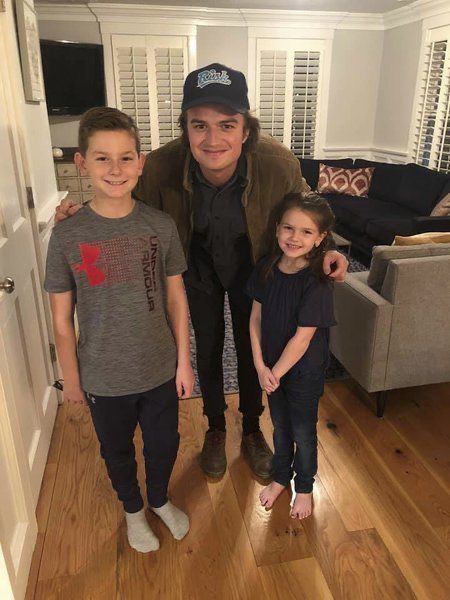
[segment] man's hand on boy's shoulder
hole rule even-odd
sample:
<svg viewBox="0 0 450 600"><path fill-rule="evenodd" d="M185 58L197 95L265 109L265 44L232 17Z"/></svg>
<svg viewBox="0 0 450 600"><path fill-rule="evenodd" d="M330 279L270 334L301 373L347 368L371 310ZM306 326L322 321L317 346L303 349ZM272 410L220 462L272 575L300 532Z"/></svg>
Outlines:
<svg viewBox="0 0 450 600"><path fill-rule="evenodd" d="M76 201L69 198L63 200L56 208L54 220L55 224L64 220L74 215L83 205Z"/></svg>

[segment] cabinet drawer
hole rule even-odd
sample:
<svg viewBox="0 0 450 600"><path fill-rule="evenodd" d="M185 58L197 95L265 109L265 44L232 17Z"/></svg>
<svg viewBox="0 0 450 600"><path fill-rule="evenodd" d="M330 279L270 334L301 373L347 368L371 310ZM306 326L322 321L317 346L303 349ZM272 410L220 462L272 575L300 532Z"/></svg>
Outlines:
<svg viewBox="0 0 450 600"><path fill-rule="evenodd" d="M66 190L70 192L75 191L75 192L79 191L79 182L78 178L59 178L58 181L58 186L61 191L66 191Z"/></svg>
<svg viewBox="0 0 450 600"><path fill-rule="evenodd" d="M82 191L87 192L92 192L93 190L93 186L91 180L87 178L82 178L81 181L81 187Z"/></svg>
<svg viewBox="0 0 450 600"><path fill-rule="evenodd" d="M72 163L65 163L61 164L57 164L56 167L58 177L76 177L78 174L76 165Z"/></svg>

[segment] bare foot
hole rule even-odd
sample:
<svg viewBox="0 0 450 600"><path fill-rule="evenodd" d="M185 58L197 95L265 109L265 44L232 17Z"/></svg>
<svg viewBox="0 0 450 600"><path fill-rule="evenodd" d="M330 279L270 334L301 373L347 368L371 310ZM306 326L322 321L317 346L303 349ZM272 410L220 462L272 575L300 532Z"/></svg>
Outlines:
<svg viewBox="0 0 450 600"><path fill-rule="evenodd" d="M311 515L312 511L312 493L296 493L295 500L290 513L291 518L303 519Z"/></svg>
<svg viewBox="0 0 450 600"><path fill-rule="evenodd" d="M261 492L259 496L261 504L266 510L270 510L278 497L285 488L286 487L274 481L264 488Z"/></svg>

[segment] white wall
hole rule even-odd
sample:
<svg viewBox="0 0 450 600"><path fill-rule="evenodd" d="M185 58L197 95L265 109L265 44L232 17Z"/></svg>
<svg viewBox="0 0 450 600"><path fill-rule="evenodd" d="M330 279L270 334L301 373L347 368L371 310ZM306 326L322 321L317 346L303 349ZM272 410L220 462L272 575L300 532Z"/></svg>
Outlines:
<svg viewBox="0 0 450 600"><path fill-rule="evenodd" d="M59 41L63 40L84 43L92 43L101 44L101 38L99 24L95 22L83 22L43 21L39 21L39 34L41 39L55 40ZM75 116L49 116L51 136L51 145L58 147L77 147L77 135L79 122L79 118Z"/></svg>
<svg viewBox="0 0 450 600"><path fill-rule="evenodd" d="M360 148L371 148L373 143L376 109L383 44L383 31L336 30L333 42L327 129L325 148L330 149L343 147Z"/></svg>
<svg viewBox="0 0 450 600"><path fill-rule="evenodd" d="M215 26L211 27L199 26L197 29L197 66L201 67L213 62L218 62L235 69L242 71L246 76L248 69L248 41L247 28L243 27L219 27Z"/></svg>
<svg viewBox="0 0 450 600"><path fill-rule="evenodd" d="M419 65L422 25L421 21L385 31L383 54L380 73L380 81L376 117L374 141L374 147L402 152L407 152L408 139L412 115L417 74Z"/></svg>

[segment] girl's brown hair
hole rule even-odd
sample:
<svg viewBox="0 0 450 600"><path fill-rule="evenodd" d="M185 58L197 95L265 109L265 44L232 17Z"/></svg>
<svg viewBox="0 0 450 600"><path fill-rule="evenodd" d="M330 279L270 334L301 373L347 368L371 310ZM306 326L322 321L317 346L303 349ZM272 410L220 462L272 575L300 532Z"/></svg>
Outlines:
<svg viewBox="0 0 450 600"><path fill-rule="evenodd" d="M260 130L260 121L248 111L243 113L244 121L244 127L248 134L247 138L243 145L243 150L245 153L249 153L253 151L259 138ZM178 120L178 124L182 132L182 140L185 146L189 147L189 142L187 130L187 111L183 111L180 115ZM236 112L224 106L220 105L222 111L226 114L232 115Z"/></svg>
<svg viewBox="0 0 450 600"><path fill-rule="evenodd" d="M271 214L266 232L266 247L268 251L266 259L262 268L262 276L265 281L271 276L276 265L282 256L282 251L279 246L276 234L277 227L281 222L285 213L291 209L296 208L308 214L317 226L320 233L327 233L319 246L312 249L307 257L310 267L319 278L327 278L323 270L323 258L326 251L336 248L331 234L335 221L335 217L327 201L316 193L312 192L306 194L296 193L287 194L273 210Z"/></svg>
<svg viewBox="0 0 450 600"><path fill-rule="evenodd" d="M82 116L80 121L78 135L78 148L80 153L85 157L89 143L89 138L98 131L116 131L123 130L129 133L131 137L135 140L137 153L140 154L140 139L138 130L132 118L118 109L107 107L94 107L85 112Z"/></svg>

